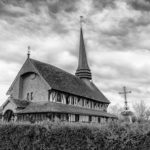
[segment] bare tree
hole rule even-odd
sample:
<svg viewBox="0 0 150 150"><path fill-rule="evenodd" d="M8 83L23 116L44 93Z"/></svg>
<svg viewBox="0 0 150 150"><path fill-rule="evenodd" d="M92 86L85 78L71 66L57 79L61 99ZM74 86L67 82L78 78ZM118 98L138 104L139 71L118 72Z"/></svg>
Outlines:
<svg viewBox="0 0 150 150"><path fill-rule="evenodd" d="M110 105L108 109L108 112L115 115L119 118L120 118L121 113L123 110L123 108L118 105Z"/></svg>
<svg viewBox="0 0 150 150"><path fill-rule="evenodd" d="M146 118L149 118L150 114L149 110L148 112L148 108L145 103L145 102L141 100L141 101L134 104L133 105L134 112L136 116L139 120L146 120Z"/></svg>

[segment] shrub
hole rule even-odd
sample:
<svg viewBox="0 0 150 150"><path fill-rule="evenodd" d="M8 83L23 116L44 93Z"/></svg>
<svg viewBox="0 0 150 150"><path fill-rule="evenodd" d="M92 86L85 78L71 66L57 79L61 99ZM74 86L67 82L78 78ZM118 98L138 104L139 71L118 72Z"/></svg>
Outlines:
<svg viewBox="0 0 150 150"><path fill-rule="evenodd" d="M27 123L0 123L0 150L58 150L131 150L148 150L150 147L150 126L148 123L138 124L113 123L113 122L104 125L90 124L73 123L59 122L54 123L50 122L44 122L40 123L33 124Z"/></svg>

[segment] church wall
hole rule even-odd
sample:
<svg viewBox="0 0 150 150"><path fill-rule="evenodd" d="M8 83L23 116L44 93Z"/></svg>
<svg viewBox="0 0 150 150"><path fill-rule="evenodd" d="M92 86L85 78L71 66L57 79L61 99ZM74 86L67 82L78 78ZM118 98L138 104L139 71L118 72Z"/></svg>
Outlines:
<svg viewBox="0 0 150 150"><path fill-rule="evenodd" d="M44 101L48 101L48 90L45 85L42 81L40 77L41 76L36 75L38 74L31 73L29 74L28 74L22 77L23 78L22 81L23 79L22 84L23 84L22 87L23 87L21 97L22 99L26 99L34 102Z"/></svg>

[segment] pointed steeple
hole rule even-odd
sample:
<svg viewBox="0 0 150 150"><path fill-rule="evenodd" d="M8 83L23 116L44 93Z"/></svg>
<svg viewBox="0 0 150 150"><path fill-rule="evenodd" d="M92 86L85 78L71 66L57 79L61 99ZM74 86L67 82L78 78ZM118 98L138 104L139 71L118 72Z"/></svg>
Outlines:
<svg viewBox="0 0 150 150"><path fill-rule="evenodd" d="M91 80L92 78L91 72L89 68L87 58L85 46L84 41L82 26L82 22L81 21L80 34L80 39L79 54L78 67L75 74L76 76L82 79L86 79ZM82 17L81 18L82 20Z"/></svg>

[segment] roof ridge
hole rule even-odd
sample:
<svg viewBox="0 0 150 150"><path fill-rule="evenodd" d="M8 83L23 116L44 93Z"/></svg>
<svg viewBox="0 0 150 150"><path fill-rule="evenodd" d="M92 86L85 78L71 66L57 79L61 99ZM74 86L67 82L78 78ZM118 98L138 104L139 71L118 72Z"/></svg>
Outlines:
<svg viewBox="0 0 150 150"><path fill-rule="evenodd" d="M64 70L60 68L45 62L40 61L35 59L32 59L30 57L31 62L33 60L33 61L37 61L37 62L45 64L53 67L66 73L78 79L79 79L79 78L75 76L75 75ZM82 80L81 79L81 81L82 81Z"/></svg>

